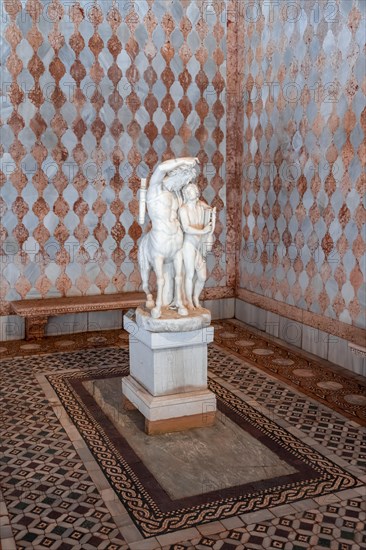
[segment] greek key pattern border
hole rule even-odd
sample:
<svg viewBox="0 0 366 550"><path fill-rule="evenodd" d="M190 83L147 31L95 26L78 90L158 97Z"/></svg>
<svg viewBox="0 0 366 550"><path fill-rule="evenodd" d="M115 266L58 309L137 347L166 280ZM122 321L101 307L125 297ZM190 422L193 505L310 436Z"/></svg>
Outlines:
<svg viewBox="0 0 366 550"><path fill-rule="evenodd" d="M265 490L252 491L235 497L223 498L198 505L182 507L166 512L162 511L140 481L138 477L107 435L100 422L95 419L73 387L72 382L128 375L128 365L122 368L116 367L93 368L90 372L77 372L47 375L47 378L60 400L63 406L83 438L101 469L143 536L149 537L193 526L271 507L287 504L303 499L313 498L354 487L360 484L357 479L342 468L307 445L270 419L266 417L215 381L211 380L209 386L223 406L253 426L281 447L315 471L315 475L310 479L278 485Z"/></svg>

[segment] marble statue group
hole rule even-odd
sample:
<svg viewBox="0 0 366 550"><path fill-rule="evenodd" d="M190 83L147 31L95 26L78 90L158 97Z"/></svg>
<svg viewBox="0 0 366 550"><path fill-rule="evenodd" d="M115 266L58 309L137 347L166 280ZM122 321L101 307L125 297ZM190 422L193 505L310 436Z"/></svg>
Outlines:
<svg viewBox="0 0 366 550"><path fill-rule="evenodd" d="M214 330L211 324L211 311L200 306L199 298L207 276L206 255L212 249L216 210L200 199L200 193L196 182L198 158L187 157L168 160L159 164L152 174L148 186L145 178L141 182L139 201L139 223L144 224L147 210L152 226L139 241L138 258L143 287L146 297L145 306L140 306L124 315L123 326L129 334L129 350L130 374L122 378L122 391L125 409L138 409L145 419L145 432L150 435L210 426L215 422L216 406L216 397L207 385L207 345L213 341ZM149 277L152 270L156 276L156 296L154 300L149 284Z"/></svg>
<svg viewBox="0 0 366 550"><path fill-rule="evenodd" d="M196 309L200 307L199 296L204 286L207 275L206 262L206 255L212 248L216 214L216 210L198 198L200 194L196 181L196 167L199 162L197 158L187 157L168 160L157 166L150 179L148 189L146 189L146 180L141 181L139 222L144 224L146 207L152 226L150 231L143 236L139 245L138 258L143 287L147 297L146 306L151 312L151 317L157 319L161 317L163 308L175 309L180 316L186 316ZM156 275L157 293L155 303L149 285L149 276L152 269Z"/></svg>

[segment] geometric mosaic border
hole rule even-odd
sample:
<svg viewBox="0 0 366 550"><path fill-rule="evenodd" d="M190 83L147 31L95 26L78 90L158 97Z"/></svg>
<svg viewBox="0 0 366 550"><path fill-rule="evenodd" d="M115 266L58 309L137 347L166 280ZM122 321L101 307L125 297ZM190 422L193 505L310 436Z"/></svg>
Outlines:
<svg viewBox="0 0 366 550"><path fill-rule="evenodd" d="M263 443L284 460L296 468L297 473L261 482L244 485L177 500L171 500L139 458L83 386L82 381L124 376L128 374L128 351L122 354L124 366L98 368L88 373L80 371L48 375L47 379L57 394L63 406L78 430L114 490L143 536L150 537L213 521L220 520L245 513L291 503L299 500L317 497L362 485L357 479L342 468L310 447L246 403L215 380L209 382L210 389L216 394L219 410Z"/></svg>

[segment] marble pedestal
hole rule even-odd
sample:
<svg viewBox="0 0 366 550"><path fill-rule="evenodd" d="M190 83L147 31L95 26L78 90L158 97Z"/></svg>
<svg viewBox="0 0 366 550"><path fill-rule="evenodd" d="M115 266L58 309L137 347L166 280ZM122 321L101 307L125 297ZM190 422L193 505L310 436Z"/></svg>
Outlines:
<svg viewBox="0 0 366 550"><path fill-rule="evenodd" d="M145 432L151 434L185 430L189 428L213 425L216 409L216 396L207 387L207 344L213 341L213 326L182 332L151 332L137 324L133 312L124 316L124 328L129 332L130 366L130 375L122 379L122 389L126 407L138 409L145 418Z"/></svg>

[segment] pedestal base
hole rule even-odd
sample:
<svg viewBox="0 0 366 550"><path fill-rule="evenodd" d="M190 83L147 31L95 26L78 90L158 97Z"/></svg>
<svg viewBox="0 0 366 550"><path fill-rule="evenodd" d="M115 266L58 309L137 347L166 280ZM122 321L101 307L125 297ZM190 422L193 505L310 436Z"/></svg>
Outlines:
<svg viewBox="0 0 366 550"><path fill-rule="evenodd" d="M145 418L145 432L150 435L169 432L182 431L187 429L210 426L214 423L216 410L216 397L211 391L207 389L170 395L158 396L153 396L138 382L131 376L123 377L122 384L122 390L125 400L124 406L131 410L131 404L141 412Z"/></svg>
<svg viewBox="0 0 366 550"><path fill-rule="evenodd" d="M205 327L193 330L155 332L138 325L135 319L133 310L124 317L124 327L129 333L130 375L122 379L122 390L125 402L125 408L136 407L145 417L145 433L152 434L185 430L191 428L213 425L216 408L216 396L207 387L207 344L213 341L213 327Z"/></svg>
<svg viewBox="0 0 366 550"><path fill-rule="evenodd" d="M207 413L205 421L202 419L202 415L194 415L163 420L151 421L145 418L145 433L149 435L155 435L180 431L185 431L189 429L206 427L214 425L215 417L215 412Z"/></svg>

